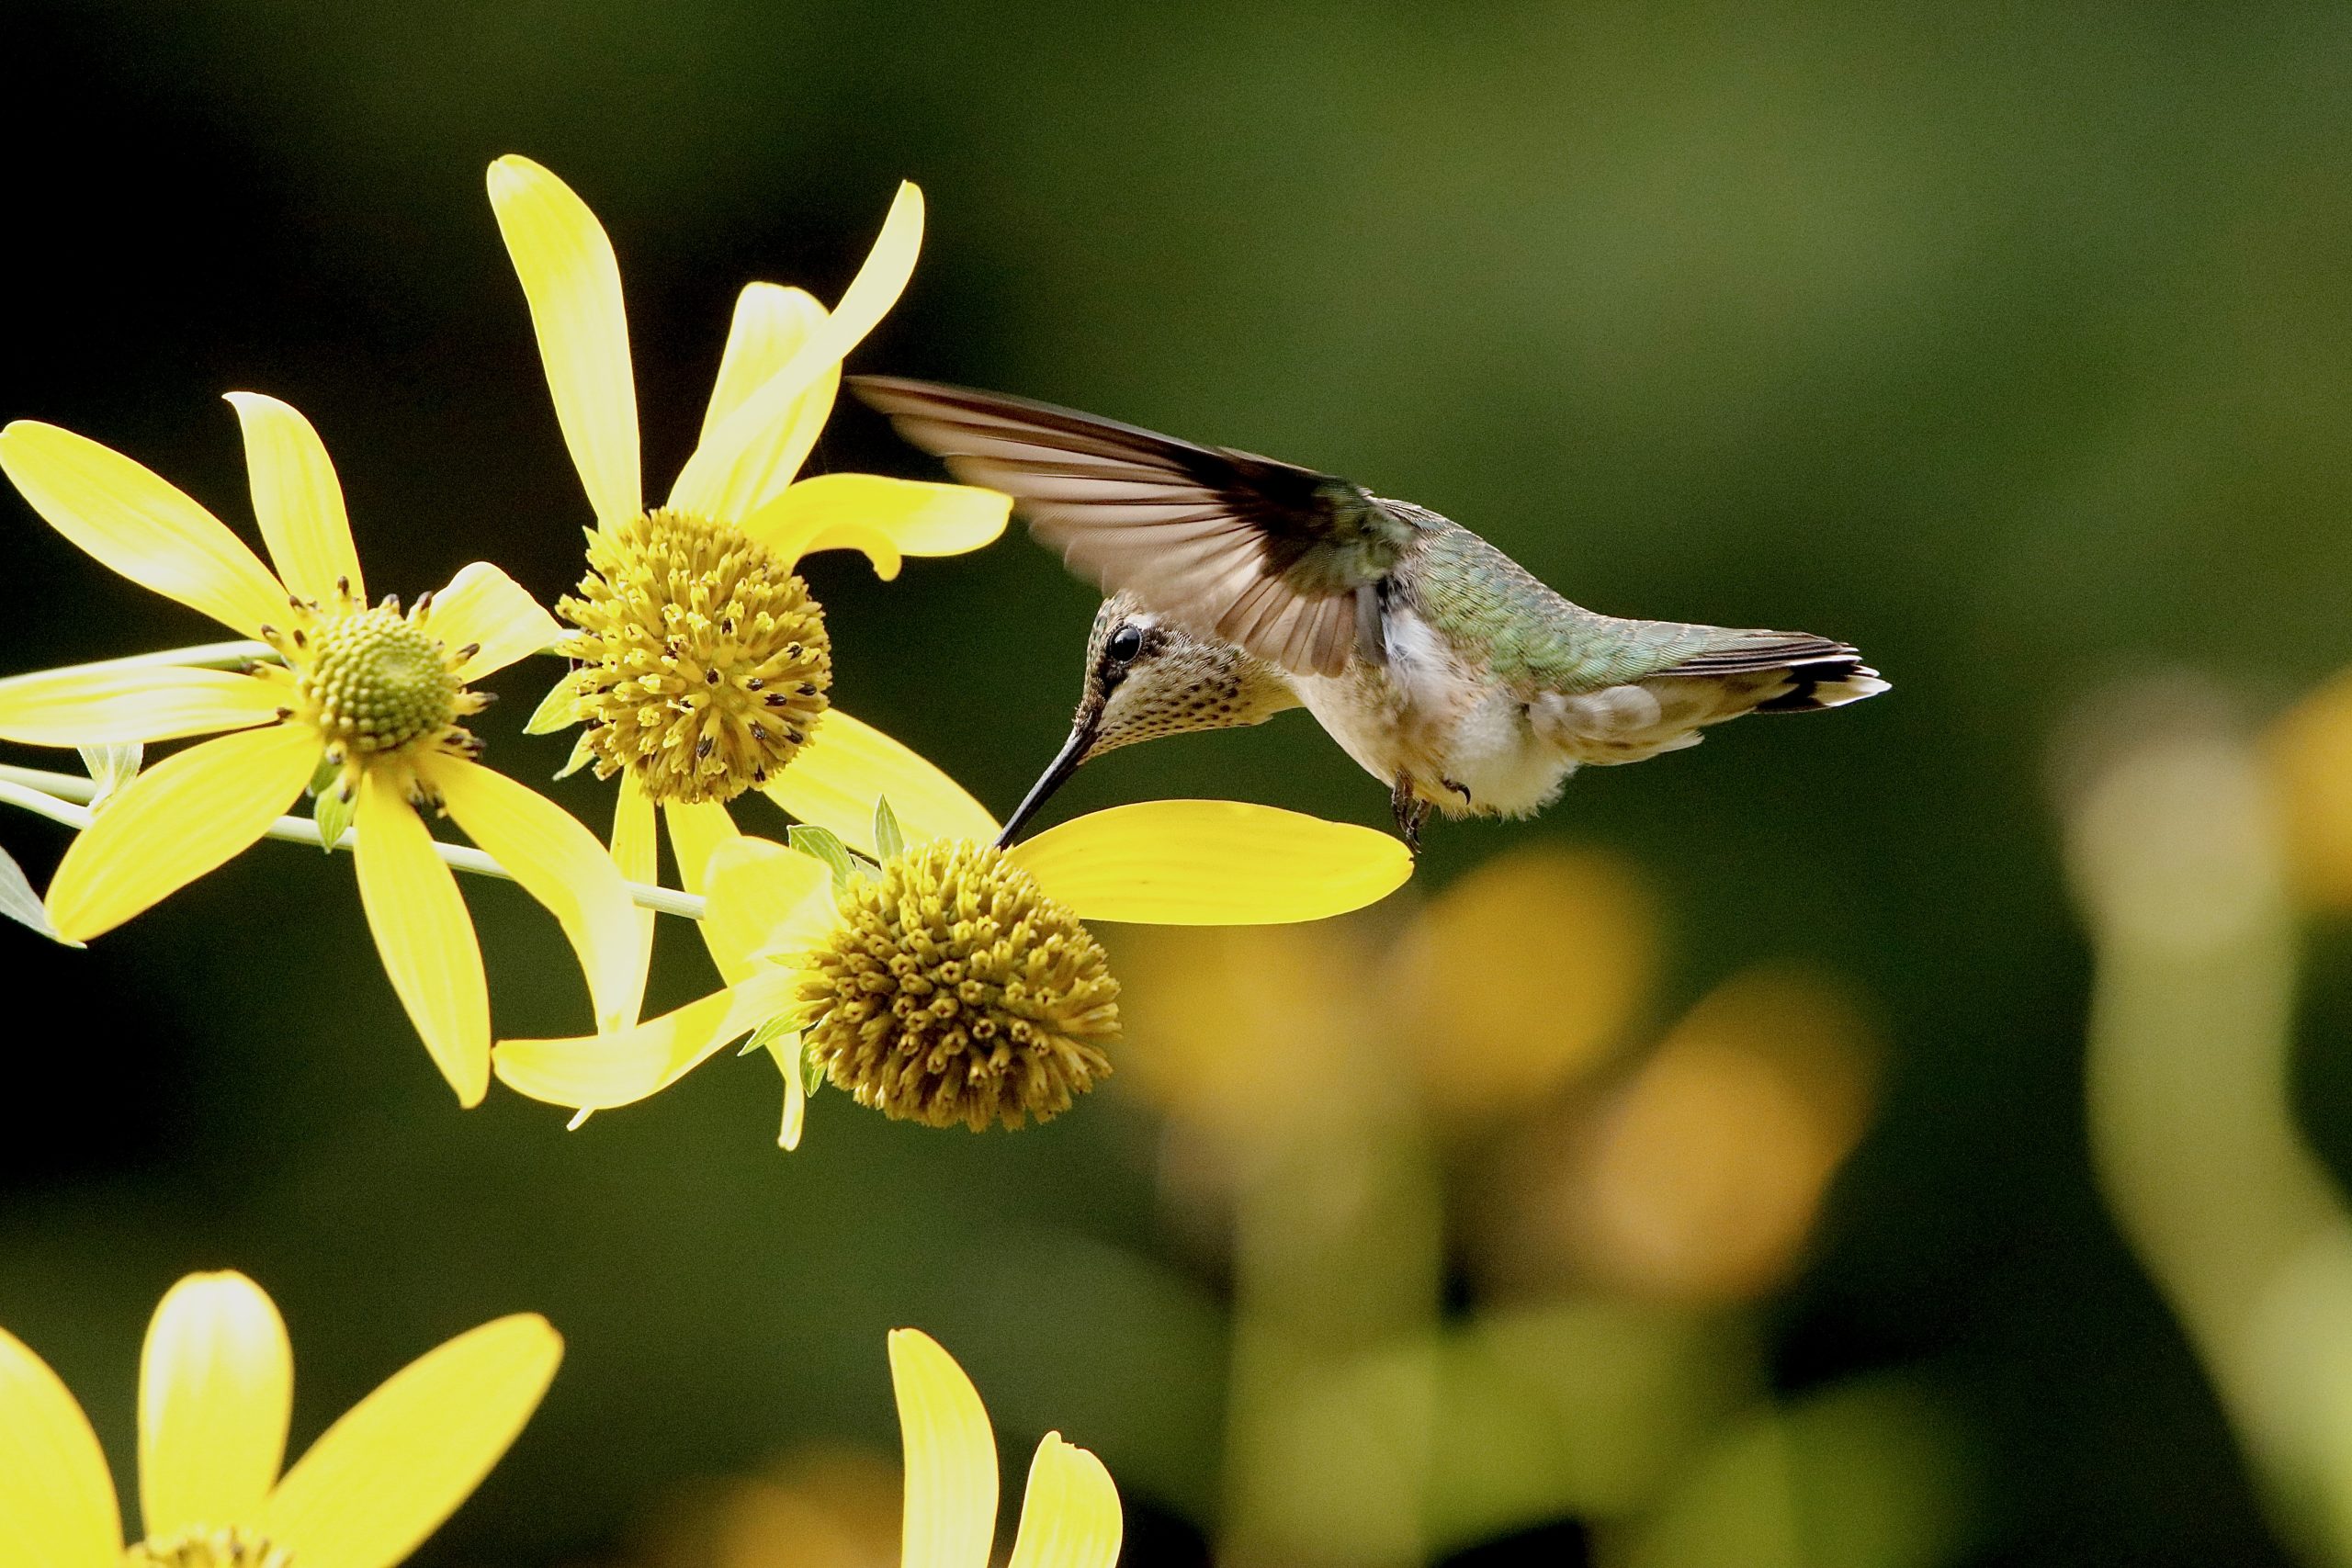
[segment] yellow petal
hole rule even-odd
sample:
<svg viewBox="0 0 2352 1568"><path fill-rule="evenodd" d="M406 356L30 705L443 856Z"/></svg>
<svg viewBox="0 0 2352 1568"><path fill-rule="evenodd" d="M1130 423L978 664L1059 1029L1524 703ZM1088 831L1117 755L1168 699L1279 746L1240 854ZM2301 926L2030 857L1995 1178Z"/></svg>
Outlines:
<svg viewBox="0 0 2352 1568"><path fill-rule="evenodd" d="M1050 1433L1041 1441L1032 1463L1017 1537L1007 1568L1114 1568L1122 1539L1124 1519L1116 1488L1106 1468L1091 1451L1063 1442L1058 1433Z"/></svg>
<svg viewBox="0 0 2352 1568"><path fill-rule="evenodd" d="M798 460L785 468L788 446L797 438L794 405L815 388L828 411L840 362L895 305L910 276L921 244L924 206L918 187L902 182L877 241L837 307L786 365L706 434L678 478L671 505L716 518L741 519L788 483Z"/></svg>
<svg viewBox="0 0 2352 1568"><path fill-rule="evenodd" d="M619 272L609 239L586 204L553 174L525 157L509 154L491 164L487 182L497 221L527 299L560 425L599 523L609 528L635 515L642 507L637 408Z"/></svg>
<svg viewBox="0 0 2352 1568"><path fill-rule="evenodd" d="M919 556L952 556L986 547L1004 532L1010 513L1011 497L996 491L965 485L916 481L854 472L815 475L793 484L742 524L744 530L787 561L824 545L805 542L825 538L831 530L845 526L873 530L888 538L899 553Z"/></svg>
<svg viewBox="0 0 2352 1568"><path fill-rule="evenodd" d="M139 1411L139 1461L143 1533L151 1540L254 1519L276 1480L283 1460L291 1404L291 1351L281 1318L266 1293L241 1273L187 1275L167 1292L151 1322L141 1356Z"/></svg>
<svg viewBox="0 0 2352 1568"><path fill-rule="evenodd" d="M1402 843L1386 834L1271 807L1227 801L1158 800L1106 809L1055 827L1009 851L1010 858L1031 872L1050 896L1068 905L1084 919L1189 925L1271 924L1318 919L1363 907L1386 896L1409 878L1413 861Z"/></svg>
<svg viewBox="0 0 2352 1568"><path fill-rule="evenodd" d="M0 431L0 465L34 509L69 541L121 575L254 637L264 624L283 624L288 618L287 592L250 549L198 502L132 459L71 432L38 422L17 421Z"/></svg>
<svg viewBox="0 0 2352 1568"><path fill-rule="evenodd" d="M435 853L427 829L394 782L379 771L363 776L357 802L356 863L363 907L390 981L435 1063L466 1108L479 1103L487 1089L490 1039L487 987L475 931L449 869Z"/></svg>
<svg viewBox="0 0 2352 1568"><path fill-rule="evenodd" d="M285 725L222 736L173 755L134 779L69 847L52 879L46 901L51 923L72 941L87 941L139 913L249 847L298 797L317 764L322 746L316 733L300 725Z"/></svg>
<svg viewBox="0 0 2352 1568"><path fill-rule="evenodd" d="M831 927L834 909L830 872L819 860L768 840L741 835L719 846L707 861L705 874L707 889L702 932L723 977L736 983L756 971L755 956L764 953L786 956L816 944Z"/></svg>
<svg viewBox="0 0 2352 1568"><path fill-rule="evenodd" d="M240 419L256 519L277 574L291 592L324 604L334 604L345 586L353 603L366 604L367 594L338 479L324 446L305 415L277 399L248 391L225 394Z"/></svg>
<svg viewBox="0 0 2352 1568"><path fill-rule="evenodd" d="M292 694L288 685L226 670L86 667L0 680L0 738L32 745L59 746L160 740L274 722Z"/></svg>
<svg viewBox="0 0 2352 1568"><path fill-rule="evenodd" d="M669 803L663 813L684 890L700 895L706 888L706 867L713 853L722 845L741 837L725 804L714 801L696 803Z"/></svg>
<svg viewBox="0 0 2352 1568"><path fill-rule="evenodd" d="M460 570L433 599L428 622L432 633L453 651L472 644L479 650L461 662L456 673L461 682L475 681L552 645L562 634L562 628L531 595L499 568L485 562L474 562Z"/></svg>
<svg viewBox="0 0 2352 1568"><path fill-rule="evenodd" d="M705 439L798 352L827 315L822 306L804 289L755 281L740 294L711 397L707 406L701 434Z"/></svg>
<svg viewBox="0 0 2352 1568"><path fill-rule="evenodd" d="M627 881L650 886L659 883L659 836L656 807L633 771L623 771L616 798L614 824L610 840L610 854L620 875ZM640 965L650 966L650 954L655 939L656 913L648 908L634 910Z"/></svg>
<svg viewBox="0 0 2352 1568"><path fill-rule="evenodd" d="M803 1053L802 1036L796 1032L776 1037L768 1042L767 1049L782 1075L784 1085L784 1101L777 1141L778 1148L789 1153L797 1150L804 1135L807 1093L800 1068Z"/></svg>
<svg viewBox="0 0 2352 1568"><path fill-rule="evenodd" d="M116 1497L103 1452L79 1404L51 1369L18 1339L0 1329L0 1561L12 1568L117 1568L122 1545Z"/></svg>
<svg viewBox="0 0 2352 1568"><path fill-rule="evenodd" d="M902 566L902 552L888 530L876 524L850 517L805 517L782 526L773 525L768 519L779 508L774 502L743 522L743 532L766 546L780 562L795 569L805 555L836 549L854 549L866 554L878 580L894 581ZM802 486L796 485L784 491L778 502L787 499Z"/></svg>
<svg viewBox="0 0 2352 1568"><path fill-rule="evenodd" d="M993 1539L998 1491L996 1451L987 1413L974 1387L950 1355L920 1330L900 1328L889 1334L888 1349L904 1450L905 1489L902 1521L902 1562L912 1568L985 1568Z"/></svg>
<svg viewBox="0 0 2352 1568"><path fill-rule="evenodd" d="M471 761L446 755L421 758L418 770L439 793L449 815L468 836L501 863L530 895L557 917L582 965L601 1032L625 1028L636 1023L646 978L646 954L639 942L637 912L622 878L604 845L571 816L528 787Z"/></svg>
<svg viewBox="0 0 2352 1568"><path fill-rule="evenodd" d="M1000 830L992 815L948 775L915 751L836 707L826 712L814 727L808 745L763 788L768 795L797 819L829 829L859 852L871 856L876 851L873 830L876 801L887 797L910 844L934 839L960 839L988 843Z"/></svg>
<svg viewBox="0 0 2352 1568"><path fill-rule="evenodd" d="M630 1103L667 1088L721 1048L784 1011L791 1004L797 977L788 971L770 964L739 984L620 1033L563 1039L519 1039L500 1042L493 1055L499 1079L520 1093L548 1102L582 1110L602 1110Z"/></svg>
<svg viewBox="0 0 2352 1568"><path fill-rule="evenodd" d="M527 1313L496 1320L455 1337L397 1372L327 1430L277 1487L262 1514L259 1531L305 1568L390 1568L409 1555L471 1494L519 1434L542 1397L561 1358L562 1341L543 1317Z"/></svg>

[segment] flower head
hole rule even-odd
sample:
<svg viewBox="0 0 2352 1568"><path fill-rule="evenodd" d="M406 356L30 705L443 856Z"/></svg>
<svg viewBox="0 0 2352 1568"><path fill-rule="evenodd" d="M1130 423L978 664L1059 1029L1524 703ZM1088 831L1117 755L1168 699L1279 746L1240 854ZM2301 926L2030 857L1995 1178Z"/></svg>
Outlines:
<svg viewBox="0 0 2352 1568"><path fill-rule="evenodd" d="M284 660L235 671L96 666L0 681L0 739L50 746L152 741L228 731L165 760L115 794L62 857L46 898L50 919L62 935L84 941L111 929L244 850L322 774L359 830L354 855L366 914L396 992L447 1079L469 1106L486 1090L490 1036L486 984L470 919L416 808L442 809L559 919L584 969L603 1027L634 1021L644 965L627 888L592 834L549 801L475 762L480 748L461 722L488 702L468 684L552 642L560 631L550 616L496 567L477 562L403 613L395 599L370 607L334 468L311 424L289 405L254 393L230 394L243 428L255 512L276 573L206 509L130 458L59 427L21 420L0 431L0 467L51 527L116 571L266 642Z"/></svg>
<svg viewBox="0 0 2352 1568"><path fill-rule="evenodd" d="M390 1568L409 1555L472 1493L534 1412L561 1358L561 1340L542 1316L527 1314L501 1318L453 1338L394 1375L336 1422L281 1476L291 1405L291 1358L284 1325L268 1296L240 1273L187 1276L158 1304L141 1359L138 1452L141 1536L128 1541L105 1459L86 1417L54 1372L20 1341L0 1329L0 1538L12 1543L8 1560L48 1568Z"/></svg>
<svg viewBox="0 0 2352 1568"><path fill-rule="evenodd" d="M1411 858L1390 836L1265 807L1222 801L1152 801L1089 814L1000 852L993 819L970 820L953 801L932 801L907 814L903 836L860 824L841 801L812 800L823 828L867 845L870 865L841 854L831 863L749 836L723 844L709 860L705 935L729 987L636 1029L590 1039L505 1041L493 1053L499 1077L524 1094L585 1111L626 1104L665 1088L730 1042L757 1029L786 1073L785 1147L797 1144L804 1107L803 1063L886 1115L935 1125L1012 1126L1057 1115L1111 1070L1104 1048L1115 1035L1117 985L1085 919L1194 925L1270 924L1318 919L1375 902L1410 876Z"/></svg>

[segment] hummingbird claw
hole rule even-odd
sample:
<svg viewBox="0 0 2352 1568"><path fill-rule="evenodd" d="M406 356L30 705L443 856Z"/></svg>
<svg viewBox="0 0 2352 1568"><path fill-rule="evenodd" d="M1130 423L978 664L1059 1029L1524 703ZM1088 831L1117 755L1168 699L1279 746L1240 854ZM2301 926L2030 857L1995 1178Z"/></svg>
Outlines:
<svg viewBox="0 0 2352 1568"><path fill-rule="evenodd" d="M1392 809L1398 831L1411 854L1419 857L1421 830L1431 810L1430 803L1420 798L1410 777L1400 776L1392 786Z"/></svg>

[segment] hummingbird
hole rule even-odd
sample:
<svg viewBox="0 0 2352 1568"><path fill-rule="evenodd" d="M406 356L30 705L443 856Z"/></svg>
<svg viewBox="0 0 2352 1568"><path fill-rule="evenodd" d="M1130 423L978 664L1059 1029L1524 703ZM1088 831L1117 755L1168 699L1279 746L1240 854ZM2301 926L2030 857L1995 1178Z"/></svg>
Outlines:
<svg viewBox="0 0 2352 1568"><path fill-rule="evenodd" d="M1102 417L1006 395L894 377L850 377L854 392L965 482L1010 493L1035 536L1107 593L1089 637L1082 696L1067 741L1004 827L1007 844L1080 764L1121 746L1166 735L1254 724L1303 705L1352 759L1388 787L1397 831L1416 852L1429 816L1521 818L1549 806L1578 766L1626 764L1699 743L1703 728L1749 713L1795 713L1841 705L1889 689L1852 646L1815 635L1615 617L1572 604L1475 532L1420 504L1380 496L1343 478L1231 448L1198 445Z"/></svg>

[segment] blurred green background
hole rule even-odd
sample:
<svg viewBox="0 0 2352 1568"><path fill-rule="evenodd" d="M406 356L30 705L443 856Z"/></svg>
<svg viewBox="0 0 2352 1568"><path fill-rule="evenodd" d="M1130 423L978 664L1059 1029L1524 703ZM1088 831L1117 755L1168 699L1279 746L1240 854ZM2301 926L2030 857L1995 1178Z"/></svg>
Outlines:
<svg viewBox="0 0 2352 1568"><path fill-rule="evenodd" d="M1580 777L1540 823L1442 825L1390 923L1494 855L1541 841L1638 866L1663 922L1648 1032L1760 963L1836 974L1884 1041L1874 1122L1829 1192L1797 1268L1731 1315L1772 1399L1900 1386L1951 1517L1919 1543L1833 1545L1821 1562L2281 1562L2198 1367L2102 1213L2085 1161L2080 1066L2088 960L2061 884L2042 773L2054 725L2119 673L2194 666L2267 713L2351 656L2352 13L2338 6L2139 6L756 4L59 5L9 6L0 109L12 157L0 416L49 418L129 451L232 519L249 519L228 389L266 389L306 411L335 456L373 581L413 592L486 556L549 601L571 581L586 513L481 186L489 158L523 151L570 180L613 232L628 288L650 484L690 449L736 288L754 276L838 293L903 175L925 186L931 226L913 288L852 366L999 387L1337 470L1464 520L1581 603L1619 613L1813 629L1859 643L1897 689L1844 714L1724 729L1696 752ZM1231 1260L1171 1221L1160 1113L1113 1091L1046 1129L977 1137L896 1125L820 1095L799 1154L774 1149L774 1075L727 1062L581 1131L504 1091L460 1115L396 1009L341 862L268 844L80 954L0 929L16 1009L0 1103L0 1315L84 1396L127 1476L138 1335L155 1299L185 1269L241 1267L280 1301L300 1360L298 1443L410 1355L502 1311L543 1309L569 1337L567 1366L519 1447L418 1562L543 1564L625 1561L680 1481L752 1469L808 1440L893 1445L883 1331L915 1323L956 1352L989 1400L1012 1466L1049 1426L1102 1452L1130 1503L1130 1562L1201 1561L1226 1526ZM817 559L845 705L918 745L1003 811L1063 736L1093 595L1022 539L876 583L854 556ZM1298 716L1121 753L1081 775L1055 814L1153 795L1227 794L1384 825L1385 794ZM206 625L96 568L8 497L9 671L206 639ZM504 1032L568 1032L584 1023L565 949L514 889L469 883ZM2343 1004L2318 983L2305 1029L2306 1122L2337 1167L2352 1156ZM515 733L552 665L501 678L491 761L538 780L569 744ZM1580 1535L1531 1517L1426 1545L1499 1562L1574 1560ZM817 464L931 475L863 410L843 411ZM1476 1228L1473 1148L1438 1138L1445 1234ZM62 834L11 817L0 839L42 881ZM691 942L666 942L657 1005L707 986ZM1447 1242L1437 1308L1476 1311L1480 1287ZM601 822L610 792L575 778L556 797ZM2352 972L2352 944L2321 931L2321 979Z"/></svg>

